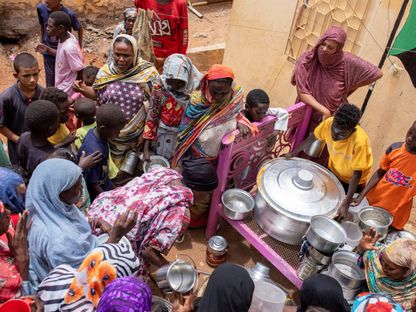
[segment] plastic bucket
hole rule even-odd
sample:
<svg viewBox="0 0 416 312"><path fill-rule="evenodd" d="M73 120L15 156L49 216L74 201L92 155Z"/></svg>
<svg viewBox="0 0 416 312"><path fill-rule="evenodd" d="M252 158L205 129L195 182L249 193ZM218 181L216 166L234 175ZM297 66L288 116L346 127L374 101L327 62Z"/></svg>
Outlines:
<svg viewBox="0 0 416 312"><path fill-rule="evenodd" d="M276 285L264 280L254 281L255 287L249 312L282 312L283 310L287 295L283 290Z"/></svg>

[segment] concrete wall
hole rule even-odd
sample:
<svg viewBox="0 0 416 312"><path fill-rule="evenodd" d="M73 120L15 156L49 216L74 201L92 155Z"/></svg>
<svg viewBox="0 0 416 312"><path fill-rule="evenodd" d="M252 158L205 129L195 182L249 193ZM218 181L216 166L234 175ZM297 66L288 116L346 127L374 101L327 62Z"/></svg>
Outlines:
<svg viewBox="0 0 416 312"><path fill-rule="evenodd" d="M0 26L0 37L13 38L18 38L26 35L32 33L33 27L38 27L37 15L36 10L36 5L42 1L36 0L0 0L0 15L1 19ZM96 20L102 18L116 18L118 19L122 11L129 6L134 6L133 0L65 0L61 2L66 6L72 9L77 13L81 20L87 19L94 22Z"/></svg>
<svg viewBox="0 0 416 312"><path fill-rule="evenodd" d="M280 0L276 1L260 0L240 0L233 2L233 7L224 59L224 63L232 67L235 71L238 82L242 84L247 92L254 87L263 88L270 94L273 106L286 107L294 103L296 96L296 90L289 82L295 65L288 60L285 54L285 49L296 8L297 0ZM384 76L377 84L370 100L368 108L362 120L362 124L370 136L375 157L376 165L385 148L392 142L402 140L408 128L416 117L415 89L411 83L407 73L403 71L399 77L390 72L391 63L387 60L383 68ZM389 34L399 11L402 0L366 0L371 2L365 22L365 27L360 38L361 48L357 54L367 60L378 64L388 39ZM368 88L362 88L349 97L351 102L361 106ZM391 61L402 67L399 60L392 56Z"/></svg>

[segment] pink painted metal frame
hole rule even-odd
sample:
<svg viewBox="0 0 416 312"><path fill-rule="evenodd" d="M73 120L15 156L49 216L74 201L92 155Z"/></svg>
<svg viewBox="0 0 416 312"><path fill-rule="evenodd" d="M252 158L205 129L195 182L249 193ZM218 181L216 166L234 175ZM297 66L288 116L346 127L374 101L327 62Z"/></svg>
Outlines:
<svg viewBox="0 0 416 312"><path fill-rule="evenodd" d="M303 141L307 133L312 112L311 108L303 103L298 103L288 108L289 116L288 130L284 132L274 133L274 124L277 118L273 116L267 116L258 124L259 132L256 136L251 136L244 138L239 135L238 129L224 136L221 149L218 160L217 171L219 183L217 189L213 192L208 222L205 235L209 238L215 234L219 220L222 215L221 195L230 183L237 188L249 190L256 184L256 177L259 169L264 161L277 157L282 153L290 151ZM287 278L299 289L302 283L298 278L295 269L284 260L244 223L240 221L234 221L225 219L266 258Z"/></svg>

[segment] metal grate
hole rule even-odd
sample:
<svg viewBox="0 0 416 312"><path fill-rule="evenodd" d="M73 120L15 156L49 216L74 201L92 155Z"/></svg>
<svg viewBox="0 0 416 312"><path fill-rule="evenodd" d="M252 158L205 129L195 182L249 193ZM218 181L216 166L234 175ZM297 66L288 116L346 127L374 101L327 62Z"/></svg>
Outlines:
<svg viewBox="0 0 416 312"><path fill-rule="evenodd" d="M292 267L296 270L300 266L299 255L300 246L286 244L274 239L264 232L259 226L253 217L249 217L244 222L257 236L262 237L261 239Z"/></svg>

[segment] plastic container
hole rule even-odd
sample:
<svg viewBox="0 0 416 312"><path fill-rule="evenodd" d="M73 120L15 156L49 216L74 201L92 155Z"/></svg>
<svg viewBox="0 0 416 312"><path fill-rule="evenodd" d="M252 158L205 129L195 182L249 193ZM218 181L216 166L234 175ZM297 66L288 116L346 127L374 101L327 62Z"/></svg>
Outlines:
<svg viewBox="0 0 416 312"><path fill-rule="evenodd" d="M287 295L283 290L274 284L270 282L262 280L254 281L255 287L249 312L282 312L283 310Z"/></svg>
<svg viewBox="0 0 416 312"><path fill-rule="evenodd" d="M346 244L353 248L357 247L363 235L361 229L356 223L348 221L344 221L346 222L341 223L341 225L344 229L347 235Z"/></svg>

